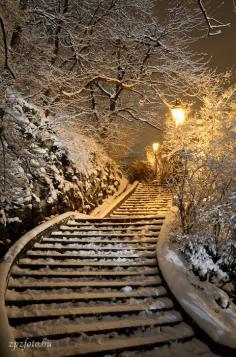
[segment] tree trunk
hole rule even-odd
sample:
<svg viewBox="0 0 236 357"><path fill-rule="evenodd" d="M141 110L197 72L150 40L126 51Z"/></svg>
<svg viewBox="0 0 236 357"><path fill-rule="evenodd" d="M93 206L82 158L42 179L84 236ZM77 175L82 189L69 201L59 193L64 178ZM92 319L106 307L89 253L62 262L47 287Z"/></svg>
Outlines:
<svg viewBox="0 0 236 357"><path fill-rule="evenodd" d="M11 48L15 50L18 46L20 42L21 38L22 31L22 27L20 25L16 25L13 31L13 32L10 44Z"/></svg>
<svg viewBox="0 0 236 357"><path fill-rule="evenodd" d="M115 100L111 98L110 101L110 111L115 111L116 107L116 101Z"/></svg>

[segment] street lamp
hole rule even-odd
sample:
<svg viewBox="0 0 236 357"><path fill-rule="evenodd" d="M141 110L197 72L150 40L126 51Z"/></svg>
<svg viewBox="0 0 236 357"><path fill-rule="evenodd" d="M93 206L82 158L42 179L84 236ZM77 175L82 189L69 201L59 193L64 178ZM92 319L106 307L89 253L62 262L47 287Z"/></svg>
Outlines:
<svg viewBox="0 0 236 357"><path fill-rule="evenodd" d="M152 147L153 145L153 150L155 154L158 150L160 146L160 143L156 142L157 143L153 143Z"/></svg>
<svg viewBox="0 0 236 357"><path fill-rule="evenodd" d="M183 124L185 119L185 111L181 105L180 101L176 100L175 106L172 108L171 109L172 116L175 121L177 127Z"/></svg>
<svg viewBox="0 0 236 357"><path fill-rule="evenodd" d="M155 177L157 177L158 165L158 158L157 153L160 147L160 143L156 142L154 143L153 143L152 147L153 149L155 161L154 164L154 171Z"/></svg>

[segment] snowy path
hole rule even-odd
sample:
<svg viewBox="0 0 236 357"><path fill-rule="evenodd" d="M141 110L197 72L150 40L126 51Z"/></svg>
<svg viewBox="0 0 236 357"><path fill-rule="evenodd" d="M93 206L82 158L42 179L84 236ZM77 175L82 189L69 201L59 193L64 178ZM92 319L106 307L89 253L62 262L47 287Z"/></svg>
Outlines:
<svg viewBox="0 0 236 357"><path fill-rule="evenodd" d="M170 203L170 195L164 187L139 184L131 196L112 212L111 216L103 219L94 218L69 220L48 236L44 236L25 251L12 268L5 299L10 323L12 327L16 341L41 341L45 338L51 341L51 349L36 348L27 349L29 356L76 356L80 355L95 356L135 356L140 357L163 356L213 356L206 345L196 337L193 329L187 324L163 282L156 258L156 241Z"/></svg>

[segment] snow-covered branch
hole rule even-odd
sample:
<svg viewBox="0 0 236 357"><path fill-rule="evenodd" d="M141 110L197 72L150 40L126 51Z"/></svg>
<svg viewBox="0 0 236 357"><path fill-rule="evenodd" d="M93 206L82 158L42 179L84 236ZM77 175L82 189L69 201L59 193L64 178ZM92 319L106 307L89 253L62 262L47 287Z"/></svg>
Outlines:
<svg viewBox="0 0 236 357"><path fill-rule="evenodd" d="M99 86L99 81L105 82L113 84L116 84L120 86L124 89L127 90L131 90L139 84L137 83L128 84L115 78L113 78L101 75L98 75L87 82L85 86L78 91L73 92L69 92L63 91L63 95L64 94L69 97L81 94L84 90L90 86L91 84L96 83L99 87L104 93L106 95L110 97L111 97L111 94L103 88L104 87Z"/></svg>
<svg viewBox="0 0 236 357"><path fill-rule="evenodd" d="M217 19L209 16L205 7L203 3L203 0L198 0L198 3L204 17L206 21L208 28L208 36L211 35L217 35L221 33L221 29L225 27L228 27L232 24L228 23L223 23Z"/></svg>

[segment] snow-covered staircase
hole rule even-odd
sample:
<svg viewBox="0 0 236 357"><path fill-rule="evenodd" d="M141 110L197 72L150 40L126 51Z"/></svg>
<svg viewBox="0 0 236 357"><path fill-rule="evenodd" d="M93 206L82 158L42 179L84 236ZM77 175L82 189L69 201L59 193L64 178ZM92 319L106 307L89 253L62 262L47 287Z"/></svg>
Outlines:
<svg viewBox="0 0 236 357"><path fill-rule="evenodd" d="M185 320L179 308L175 303L159 272L156 254L156 245L159 233L170 203L170 196L166 188L156 185L139 184L131 196L112 212L110 216L102 219L94 218L69 220L49 235L45 235L26 250L12 268L5 299L10 324L14 329L15 341L42 341L46 338L52 343L50 348L27 348L29 356L78 356L82 355L97 356L186 356L212 356L208 347L196 337L193 330Z"/></svg>
<svg viewBox="0 0 236 357"><path fill-rule="evenodd" d="M144 184L140 183L137 187L133 194L129 197L119 206L111 213L111 216L117 217L130 216L128 217L149 216L162 215L164 218L167 213L171 204L171 195L168 189L163 186L152 184Z"/></svg>

